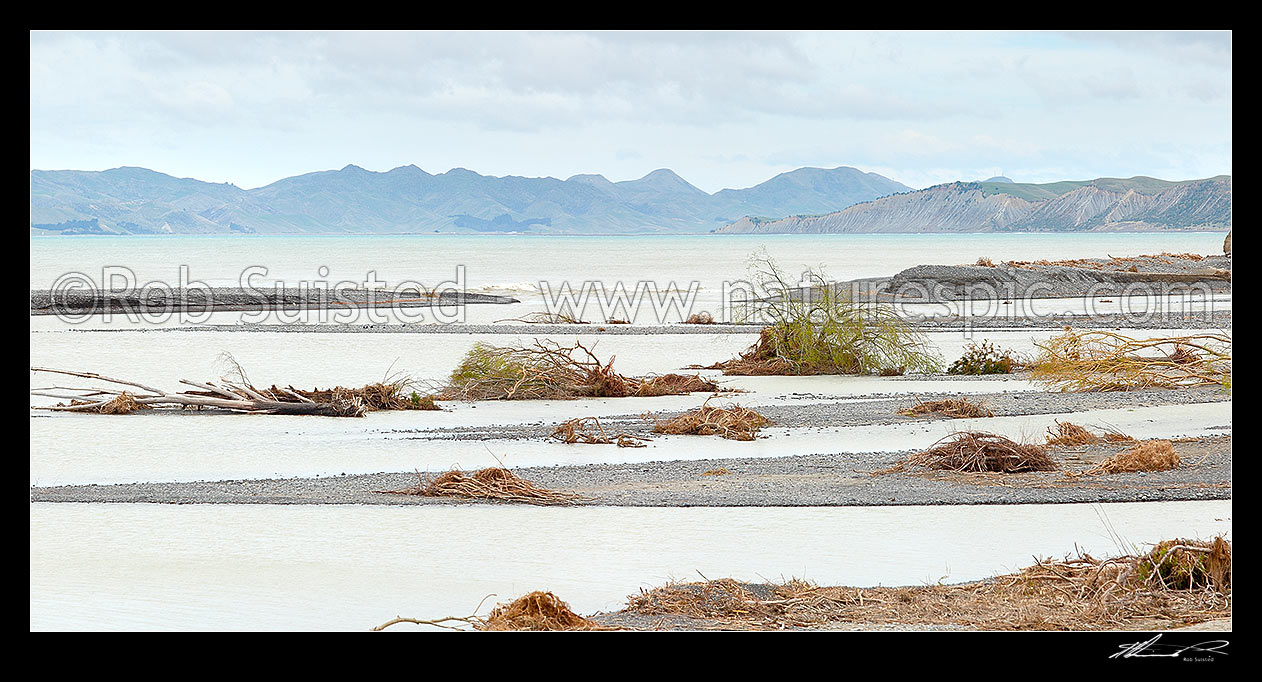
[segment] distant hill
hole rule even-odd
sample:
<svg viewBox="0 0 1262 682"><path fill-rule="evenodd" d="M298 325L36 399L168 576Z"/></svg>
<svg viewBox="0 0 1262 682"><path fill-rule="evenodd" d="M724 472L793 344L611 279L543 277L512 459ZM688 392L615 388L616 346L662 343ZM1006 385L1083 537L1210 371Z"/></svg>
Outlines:
<svg viewBox="0 0 1262 682"><path fill-rule="evenodd" d="M828 169L804 168L782 174L754 187L707 194L668 169L659 169L637 180L612 182L599 175L577 175L567 179L484 176L461 167L435 176L413 165L377 173L351 164L340 170L315 172L288 178L257 189L244 190L234 186L173 177L143 168L125 167L102 171L31 171L30 220L32 234L372 233L435 232L509 232L596 234L648 232L710 232L747 214L776 216L833 211L911 188L882 176L847 167Z"/></svg>
<svg viewBox="0 0 1262 682"><path fill-rule="evenodd" d="M774 220L747 217L723 227L722 233L809 233L1063 231L1109 231L1183 229L1229 230L1232 224L1231 197L1231 176L1176 182L1140 176L1127 179L1106 178L1041 184L1013 183L993 178L985 182L956 182L889 196L821 215L801 215Z"/></svg>

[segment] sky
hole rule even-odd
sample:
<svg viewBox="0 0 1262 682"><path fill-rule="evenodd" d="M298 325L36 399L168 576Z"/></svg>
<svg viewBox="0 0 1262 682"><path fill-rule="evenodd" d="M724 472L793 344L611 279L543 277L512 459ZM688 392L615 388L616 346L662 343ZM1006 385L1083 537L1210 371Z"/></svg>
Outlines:
<svg viewBox="0 0 1262 682"><path fill-rule="evenodd" d="M1231 173L1232 32L1207 32L729 32L312 32L34 32L30 33L30 168L92 170L132 166L250 189L290 176L354 164L377 172L411 164L437 174L459 166L487 175L566 178L588 172L620 182L667 167L706 192L751 186L795 168L851 166L917 187L1002 174L1020 183L1145 175L1176 181Z"/></svg>

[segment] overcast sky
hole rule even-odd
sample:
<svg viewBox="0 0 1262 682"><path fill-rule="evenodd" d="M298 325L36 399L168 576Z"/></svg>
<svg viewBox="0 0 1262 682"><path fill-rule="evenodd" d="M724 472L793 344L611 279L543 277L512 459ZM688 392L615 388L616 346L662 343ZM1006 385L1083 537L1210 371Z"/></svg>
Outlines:
<svg viewBox="0 0 1262 682"><path fill-rule="evenodd" d="M460 166L487 175L553 176L598 173L616 181L637 178L657 168L670 168L704 191L747 187L794 168L852 166L918 187L1001 174L1020 182L1148 175L1176 181L1231 173L1232 36L1230 32L1118 33L938 32L561 32L294 32L32 32L30 38L31 169L101 170L127 164L251 189L291 175L355 164L378 172L410 163L435 174Z"/></svg>

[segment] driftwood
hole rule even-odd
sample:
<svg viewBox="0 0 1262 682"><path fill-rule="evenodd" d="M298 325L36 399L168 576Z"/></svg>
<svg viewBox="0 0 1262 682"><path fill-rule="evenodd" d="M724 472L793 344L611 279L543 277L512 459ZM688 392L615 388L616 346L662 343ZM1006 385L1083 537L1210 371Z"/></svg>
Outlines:
<svg viewBox="0 0 1262 682"><path fill-rule="evenodd" d="M116 414L161 406L174 407L216 408L246 413L351 417L363 416L368 409L358 397L330 402L317 402L289 389L277 388L261 391L242 381L232 381L222 378L217 382L197 382L181 378L180 383L200 389L195 391L170 392L129 380L107 377L95 373L31 367L31 371L85 378L119 386L132 387L131 391L116 388L55 386L31 389L31 394L68 400L70 404L36 407L32 409L59 411L110 413Z"/></svg>

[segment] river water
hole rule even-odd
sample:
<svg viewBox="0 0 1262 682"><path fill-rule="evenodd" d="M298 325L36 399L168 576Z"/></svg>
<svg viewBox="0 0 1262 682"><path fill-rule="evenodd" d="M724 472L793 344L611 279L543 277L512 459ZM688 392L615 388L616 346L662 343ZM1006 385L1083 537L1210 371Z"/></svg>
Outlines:
<svg viewBox="0 0 1262 682"><path fill-rule="evenodd" d="M619 608L628 593L676 578L811 579L822 584L893 585L978 579L1024 567L1035 554L1061 556L1077 546L1100 557L1171 537L1208 537L1230 530L1231 502L1171 502L1102 505L815 508L544 508L476 505L403 507L222 505L30 504L30 625L32 630L364 630L396 616L468 615L488 593L488 605L537 589L552 590L582 613ZM46 289L73 272L99 283L110 274L178 285L180 264L194 281L230 287L255 265L267 270L256 282L361 281L370 273L387 282L413 280L430 286L463 275L467 289L518 297L519 306L470 306L468 322L486 322L543 309L544 288L558 282L650 282L664 290L700 282L701 300L716 301L724 282L745 276L748 255L762 248L791 272L820 265L835 279L889 275L916 264L1118 256L1158 252L1219 253L1222 233L1050 235L766 235L596 238L507 236L32 238L30 287ZM556 444L518 441L492 444L411 440L414 430L459 425L521 424L694 406L700 397L457 405L446 412L375 413L363 420L187 414L114 416L31 413L30 474L31 485L227 479L478 467L503 457L508 466L883 450L919 447L943 436L944 424L825 429L745 443L664 439L641 451L595 446L578 451ZM440 381L474 342L529 341L512 335L146 331L153 322L91 319L73 324L42 316L31 321L31 365L93 371L173 387L179 379L214 379L225 369L218 356L231 353L259 384L363 385L397 370L426 381ZM1038 391L1025 381L910 381L873 377L725 378L744 404L789 404L883 394L893 402L919 392ZM625 375L660 373L729 358L754 340L754 335L587 336ZM1198 434L1231 423L1230 403L1095 412L1086 416L1143 437ZM1027 352L1052 332L933 333L933 346L949 361L974 339ZM987 426L1013 436L1040 432L1059 415L989 420ZM1039 302L1048 311L1127 302ZM31 386L72 382L32 375ZM218 314L211 322L237 323L239 314ZM1195 304L1230 307L1229 297ZM651 313L635 322L663 321Z"/></svg>

